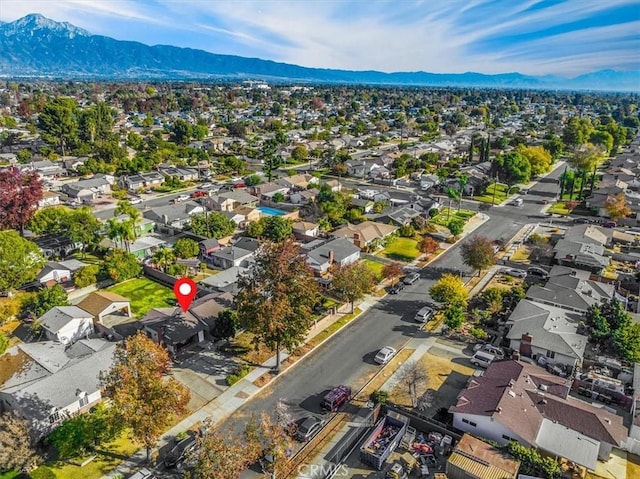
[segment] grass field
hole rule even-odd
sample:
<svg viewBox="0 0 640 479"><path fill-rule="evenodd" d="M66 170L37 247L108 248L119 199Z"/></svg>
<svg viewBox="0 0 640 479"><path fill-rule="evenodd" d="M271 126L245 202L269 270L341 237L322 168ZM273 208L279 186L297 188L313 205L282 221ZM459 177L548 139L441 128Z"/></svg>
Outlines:
<svg viewBox="0 0 640 479"><path fill-rule="evenodd" d="M403 262L410 262L419 257L422 253L417 248L418 241L412 238L398 237L393 240L382 250L381 254L390 259Z"/></svg>
<svg viewBox="0 0 640 479"><path fill-rule="evenodd" d="M557 202L547 209L547 212L553 214L568 215L572 211L568 209L565 202L563 201L561 202Z"/></svg>
<svg viewBox="0 0 640 479"><path fill-rule="evenodd" d="M365 264L374 272L378 281L381 281L382 277L382 271L385 265L379 262L368 259L364 259Z"/></svg>
<svg viewBox="0 0 640 479"><path fill-rule="evenodd" d="M494 200L494 188L495 190L495 204L498 204L507 199L509 195L507 192L507 185L498 183L493 183L487 187L485 193L481 195L477 195L473 196L474 200L487 203L492 203ZM514 191L512 187L512 194Z"/></svg>
<svg viewBox="0 0 640 479"><path fill-rule="evenodd" d="M139 318L153 308L166 307L172 306L176 304L174 295L172 290L146 278L137 278L114 285L108 288L108 291L116 293L130 299L131 303L132 314Z"/></svg>
<svg viewBox="0 0 640 479"><path fill-rule="evenodd" d="M12 479L18 477L20 473L16 471L10 471L6 472L0 473L0 479Z"/></svg>
<svg viewBox="0 0 640 479"><path fill-rule="evenodd" d="M438 225L446 227L451 220L455 218L462 219L465 223L476 214L474 211L466 210L462 209L459 211L455 208L452 207L449 214L449 208L445 207L440 210L439 214L432 218L430 222Z"/></svg>

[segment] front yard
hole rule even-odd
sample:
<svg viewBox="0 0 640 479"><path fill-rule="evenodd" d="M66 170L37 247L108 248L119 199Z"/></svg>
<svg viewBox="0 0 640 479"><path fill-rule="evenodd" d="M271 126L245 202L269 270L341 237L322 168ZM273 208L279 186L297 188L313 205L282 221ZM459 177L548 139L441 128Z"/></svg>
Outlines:
<svg viewBox="0 0 640 479"><path fill-rule="evenodd" d="M477 195L473 196L474 200L486 203L493 203L498 204L502 202L508 198L509 194L507 191L507 185L499 183L493 183L486 188L485 193L481 195ZM518 192L514 191L515 187L511 189L511 194Z"/></svg>
<svg viewBox="0 0 640 479"><path fill-rule="evenodd" d="M566 215L570 214L572 210L567 207L567 202L562 201L554 204L546 210L548 211L546 212L553 214Z"/></svg>
<svg viewBox="0 0 640 479"><path fill-rule="evenodd" d="M174 306L176 305L175 297L172 290L153 281L147 278L136 278L111 286L107 290L115 293L129 299L131 303L132 314L138 318L142 318L150 309Z"/></svg>
<svg viewBox="0 0 640 479"><path fill-rule="evenodd" d="M451 210L447 207L442 208L438 214L430 220L430 222L438 225L446 227L452 219L462 219L465 223L477 213L473 211L461 209L451 208Z"/></svg>
<svg viewBox="0 0 640 479"><path fill-rule="evenodd" d="M368 259L364 259L363 261L367 266L375 275L377 279L377 281L381 281L383 279L382 276L382 272L384 268L385 265L381 262L375 261Z"/></svg>
<svg viewBox="0 0 640 479"><path fill-rule="evenodd" d="M385 248L378 254L395 261L410 262L421 256L422 253L417 249L418 241L413 238L397 237L389 242Z"/></svg>

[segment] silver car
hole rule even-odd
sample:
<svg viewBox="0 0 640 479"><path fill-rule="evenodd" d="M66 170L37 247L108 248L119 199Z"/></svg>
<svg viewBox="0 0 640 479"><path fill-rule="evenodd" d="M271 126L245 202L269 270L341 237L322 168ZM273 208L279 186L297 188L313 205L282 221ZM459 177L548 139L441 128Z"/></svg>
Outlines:
<svg viewBox="0 0 640 479"><path fill-rule="evenodd" d="M395 356L397 352L395 348L389 346L385 346L378 352L374 358L374 361L379 364L383 365L387 363Z"/></svg>

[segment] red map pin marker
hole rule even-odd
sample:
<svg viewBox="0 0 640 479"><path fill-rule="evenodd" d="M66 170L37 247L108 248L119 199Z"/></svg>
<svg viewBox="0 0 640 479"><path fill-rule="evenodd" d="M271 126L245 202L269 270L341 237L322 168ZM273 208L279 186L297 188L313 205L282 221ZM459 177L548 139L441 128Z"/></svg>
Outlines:
<svg viewBox="0 0 640 479"><path fill-rule="evenodd" d="M195 297L197 291L197 287L194 281L189 278L181 278L176 281L173 289L177 300L183 311L186 312Z"/></svg>

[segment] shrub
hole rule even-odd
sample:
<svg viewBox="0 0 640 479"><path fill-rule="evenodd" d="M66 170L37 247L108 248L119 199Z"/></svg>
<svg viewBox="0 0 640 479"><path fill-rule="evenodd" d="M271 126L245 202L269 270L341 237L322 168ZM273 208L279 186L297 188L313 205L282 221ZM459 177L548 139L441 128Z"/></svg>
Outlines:
<svg viewBox="0 0 640 479"><path fill-rule="evenodd" d="M41 466L36 469L30 473L30 479L56 479L57 476L53 470L45 466Z"/></svg>
<svg viewBox="0 0 640 479"><path fill-rule="evenodd" d="M175 441L178 442L179 442L187 438L188 437L188 433L185 431L179 431L175 436Z"/></svg>
<svg viewBox="0 0 640 479"><path fill-rule="evenodd" d="M231 386L236 383L248 374L252 369L249 365L244 364L238 367L235 372L227 376L226 381L228 386Z"/></svg>
<svg viewBox="0 0 640 479"><path fill-rule="evenodd" d="M399 235L402 237L412 238L415 234L415 229L410 225L405 225L400 227L399 231Z"/></svg>
<svg viewBox="0 0 640 479"><path fill-rule="evenodd" d="M469 334L475 338L481 340L486 340L489 336L487 332L482 329L477 327L473 327L469 329Z"/></svg>
<svg viewBox="0 0 640 479"><path fill-rule="evenodd" d="M9 340L9 339L4 333L0 332L0 355L4 354L8 346Z"/></svg>
<svg viewBox="0 0 640 479"><path fill-rule="evenodd" d="M377 390L375 391L374 391L370 394L370 398L374 403L384 405L387 403L388 399L388 391Z"/></svg>

